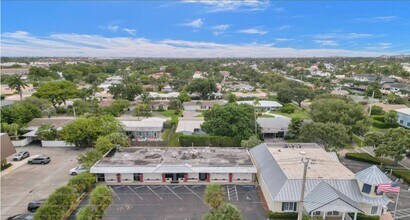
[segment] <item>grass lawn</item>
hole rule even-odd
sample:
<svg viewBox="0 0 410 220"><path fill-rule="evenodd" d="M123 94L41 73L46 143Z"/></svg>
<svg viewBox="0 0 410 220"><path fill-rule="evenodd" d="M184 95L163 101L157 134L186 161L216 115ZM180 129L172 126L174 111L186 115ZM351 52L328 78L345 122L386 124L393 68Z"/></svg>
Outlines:
<svg viewBox="0 0 410 220"><path fill-rule="evenodd" d="M275 118L275 116L271 115L261 114L263 115L259 115L258 118Z"/></svg>
<svg viewBox="0 0 410 220"><path fill-rule="evenodd" d="M300 110L302 109L296 108L298 109L295 109L294 113L289 114L287 113L283 113L278 110L274 111L271 111L271 113L285 116L291 118L298 117L304 119L310 118L309 114L304 111Z"/></svg>
<svg viewBox="0 0 410 220"><path fill-rule="evenodd" d="M175 110L171 109L170 110L160 111L157 112L165 117L171 117L175 115Z"/></svg>
<svg viewBox="0 0 410 220"><path fill-rule="evenodd" d="M172 133L168 142L168 146L176 147L180 146L179 139L179 137L183 134L181 133L175 133L173 130Z"/></svg>
<svg viewBox="0 0 410 220"><path fill-rule="evenodd" d="M168 136L171 131L170 127L169 129L168 127L167 130L166 128L161 136L161 139L165 141L167 141Z"/></svg>
<svg viewBox="0 0 410 220"><path fill-rule="evenodd" d="M204 117L202 113L199 114L194 117Z"/></svg>

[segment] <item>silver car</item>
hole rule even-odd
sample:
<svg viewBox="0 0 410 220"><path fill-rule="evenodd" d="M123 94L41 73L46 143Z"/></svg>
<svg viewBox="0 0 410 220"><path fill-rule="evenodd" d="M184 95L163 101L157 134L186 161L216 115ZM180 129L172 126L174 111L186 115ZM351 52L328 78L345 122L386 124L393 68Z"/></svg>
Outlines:
<svg viewBox="0 0 410 220"><path fill-rule="evenodd" d="M20 161L24 159L29 157L30 155L28 151L23 151L16 153L14 157L13 156L13 161Z"/></svg>
<svg viewBox="0 0 410 220"><path fill-rule="evenodd" d="M86 172L86 169L80 166L78 167L72 168L69 172L70 175L75 175Z"/></svg>

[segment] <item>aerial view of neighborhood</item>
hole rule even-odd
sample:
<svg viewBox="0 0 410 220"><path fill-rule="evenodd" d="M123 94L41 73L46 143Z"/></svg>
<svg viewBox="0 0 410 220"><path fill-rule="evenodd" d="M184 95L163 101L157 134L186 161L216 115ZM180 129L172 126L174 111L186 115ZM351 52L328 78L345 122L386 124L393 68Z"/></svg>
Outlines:
<svg viewBox="0 0 410 220"><path fill-rule="evenodd" d="M81 1L54 1L2 0L1 5L0 77L1 85L1 143L0 220L13 220L410 220L410 1L279 1L257 0Z"/></svg>

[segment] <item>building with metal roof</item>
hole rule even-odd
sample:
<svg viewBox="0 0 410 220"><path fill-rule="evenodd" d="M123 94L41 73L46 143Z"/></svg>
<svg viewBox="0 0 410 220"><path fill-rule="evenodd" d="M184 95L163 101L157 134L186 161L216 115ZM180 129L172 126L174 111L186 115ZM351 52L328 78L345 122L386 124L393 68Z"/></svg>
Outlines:
<svg viewBox="0 0 410 220"><path fill-rule="evenodd" d="M119 150L115 149L110 150L103 158L91 167L90 172L96 174L100 182L134 184L143 183L204 183L209 182L228 183L248 183L253 182L256 169L251 160L248 150L241 148L218 148L202 147L188 148L184 147L176 148L130 147Z"/></svg>
<svg viewBox="0 0 410 220"><path fill-rule="evenodd" d="M278 109L284 106L281 105L281 104L275 101L263 100L257 102L253 101L237 101L238 104L248 104L254 106L254 107L262 109L264 111L268 111Z"/></svg>
<svg viewBox="0 0 410 220"><path fill-rule="evenodd" d="M143 118L141 119L137 117L118 117L120 118L116 118L124 125L124 130L128 136L131 136L137 138L160 139L161 135L164 130L164 123L169 119L165 118L153 117L147 118Z"/></svg>
<svg viewBox="0 0 410 220"><path fill-rule="evenodd" d="M398 115L398 121L399 125L404 126L402 127L410 128L410 108L406 108L402 109L397 109L396 111Z"/></svg>
<svg viewBox="0 0 410 220"><path fill-rule="evenodd" d="M288 127L291 122L291 118L285 117L286 116L282 116L278 117L270 118L265 118L261 117L257 118L257 123L260 125L262 134L265 139L268 138L283 138L286 134L288 131Z"/></svg>
<svg viewBox="0 0 410 220"><path fill-rule="evenodd" d="M304 165L302 158L310 158L306 178L303 208L305 212L312 216L333 217L342 218L348 213L354 213L355 219L358 213L363 213L369 215L381 215L385 210L383 209L390 201L388 197L382 194L377 194L377 184L381 182L391 182L391 180L375 167L370 168L361 172L356 175L339 162L338 158L332 154L327 152L314 143L286 144L273 143L268 145L264 143L253 148L250 151L252 159L257 169L257 178L268 205L269 209L275 212L295 212L300 204ZM378 177L371 178L376 172Z"/></svg>

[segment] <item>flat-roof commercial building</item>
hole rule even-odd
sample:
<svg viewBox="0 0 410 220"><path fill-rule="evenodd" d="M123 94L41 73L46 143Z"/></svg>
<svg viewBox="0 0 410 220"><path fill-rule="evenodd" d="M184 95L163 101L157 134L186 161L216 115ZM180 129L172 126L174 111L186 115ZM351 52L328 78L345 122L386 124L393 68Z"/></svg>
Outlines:
<svg viewBox="0 0 410 220"><path fill-rule="evenodd" d="M236 184L241 183L253 183L256 172L256 168L253 164L249 154L248 150L239 148L215 148L205 147L185 148L187 147L169 148L137 147L130 147L119 150L113 149L107 153L104 157L91 167L90 172L96 174L99 182L113 183L136 184L154 183L157 184L161 183L165 184L172 183L205 183L209 182L226 183L232 183Z"/></svg>
<svg viewBox="0 0 410 220"><path fill-rule="evenodd" d="M250 151L253 160L258 170L257 177L268 206L273 212L296 212L300 204L300 197L303 178L304 163L302 162L302 158L310 158L310 162L308 166L303 207L305 212L312 216L329 217L336 217L336 219L345 219L346 213L353 213L356 220L357 213L379 216L386 210L382 209L390 202L389 198L385 195L377 193L377 184L390 183L391 181L380 169L374 166L357 173L356 175L339 162L338 158L333 154L325 151L316 144L311 143L295 144L278 144L269 145L263 144L254 147Z"/></svg>

